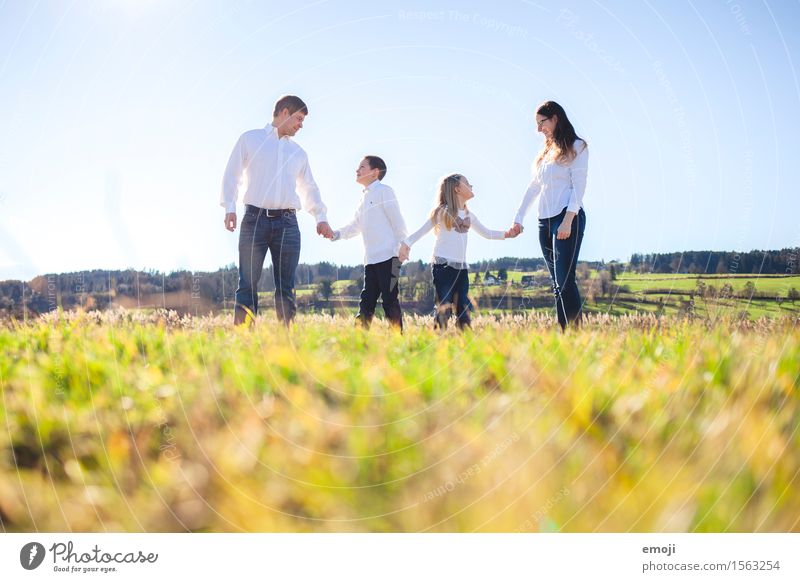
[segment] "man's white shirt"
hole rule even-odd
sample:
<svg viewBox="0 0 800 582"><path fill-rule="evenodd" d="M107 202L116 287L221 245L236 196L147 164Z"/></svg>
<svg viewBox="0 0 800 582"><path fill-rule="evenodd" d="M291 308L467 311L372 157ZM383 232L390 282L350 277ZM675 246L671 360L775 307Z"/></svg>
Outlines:
<svg viewBox="0 0 800 582"><path fill-rule="evenodd" d="M313 177L306 152L288 136L279 138L277 129L271 124L262 129L250 130L241 135L233 149L223 177L220 205L225 208L226 213L236 212L236 204L240 187L245 187L243 203L267 209L304 209L314 216L317 222L327 222L325 205L322 201L319 189Z"/></svg>

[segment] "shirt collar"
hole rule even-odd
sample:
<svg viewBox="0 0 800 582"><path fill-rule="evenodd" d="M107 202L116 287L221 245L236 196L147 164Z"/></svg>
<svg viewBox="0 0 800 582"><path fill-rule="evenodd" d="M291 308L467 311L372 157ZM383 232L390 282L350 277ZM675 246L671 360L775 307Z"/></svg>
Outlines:
<svg viewBox="0 0 800 582"><path fill-rule="evenodd" d="M365 193L375 189L381 182L379 182L381 181L376 179L371 183L367 186L362 189L362 192Z"/></svg>
<svg viewBox="0 0 800 582"><path fill-rule="evenodd" d="M268 134L273 136L277 139L281 139L278 133L277 128L270 123L264 128L267 132ZM288 136L284 136L284 138L288 138Z"/></svg>

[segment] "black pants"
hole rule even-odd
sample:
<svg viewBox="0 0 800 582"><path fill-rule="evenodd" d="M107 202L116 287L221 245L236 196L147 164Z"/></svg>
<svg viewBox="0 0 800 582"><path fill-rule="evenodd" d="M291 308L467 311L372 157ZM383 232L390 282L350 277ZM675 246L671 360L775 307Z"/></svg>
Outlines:
<svg viewBox="0 0 800 582"><path fill-rule="evenodd" d="M365 328L369 328L375 312L378 298L382 296L382 303L385 315L390 324L402 331L402 314L398 298L399 288L400 261L396 256L383 262L365 265L364 274L364 285L360 297L359 312L357 317Z"/></svg>

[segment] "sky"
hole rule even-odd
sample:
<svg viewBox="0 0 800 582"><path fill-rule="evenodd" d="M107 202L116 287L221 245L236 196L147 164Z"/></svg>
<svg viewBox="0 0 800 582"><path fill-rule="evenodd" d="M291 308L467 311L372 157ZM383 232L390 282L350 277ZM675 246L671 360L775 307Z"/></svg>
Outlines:
<svg viewBox="0 0 800 582"><path fill-rule="evenodd" d="M589 170L584 206L588 218L581 259L627 260L633 252L772 249L800 246L800 164L794 141L800 133L800 84L798 77L800 3L793 1L597 1L553 3L508 0L500 2L441 1L355 2L348 1L0 0L0 279L29 279L37 275L91 269L213 270L237 261L238 232L225 231L219 197L224 166L240 133L269 124L275 99L289 92L306 100L310 113L295 140L306 150L334 229L350 221L361 195L354 171L365 153L382 156L389 167L384 182L395 188L409 231L417 230L431 209L438 177L454 171L466 175L475 188L470 208L488 228L508 229L529 182L532 162L543 141L534 124L535 107L547 98L560 102L590 149ZM312 217L303 211L301 261L359 265L364 252L359 238L331 243L316 234ZM470 235L469 261L507 256L539 257L535 206L528 215L520 238L494 242ZM411 260L430 258L434 238L430 235L413 247Z"/></svg>

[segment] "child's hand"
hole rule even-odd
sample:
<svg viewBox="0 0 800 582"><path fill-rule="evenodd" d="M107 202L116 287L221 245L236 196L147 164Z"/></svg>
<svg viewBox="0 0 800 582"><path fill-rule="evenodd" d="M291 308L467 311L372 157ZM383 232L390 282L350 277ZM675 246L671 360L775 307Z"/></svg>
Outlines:
<svg viewBox="0 0 800 582"><path fill-rule="evenodd" d="M401 243L399 251L398 257L401 263L402 263L408 260L410 251L410 247L405 243Z"/></svg>

